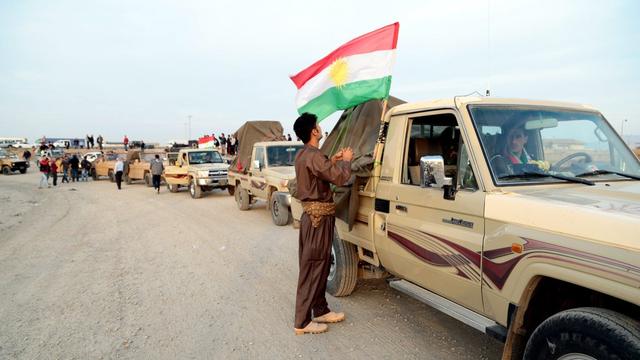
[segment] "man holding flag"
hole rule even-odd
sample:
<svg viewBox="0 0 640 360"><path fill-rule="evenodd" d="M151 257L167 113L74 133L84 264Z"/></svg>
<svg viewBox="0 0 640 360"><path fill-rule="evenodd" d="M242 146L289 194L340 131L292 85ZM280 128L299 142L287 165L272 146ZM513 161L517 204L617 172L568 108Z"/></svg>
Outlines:
<svg viewBox="0 0 640 360"><path fill-rule="evenodd" d="M296 198L302 202L304 212L300 222L299 245L299 276L297 289L294 330L296 334L327 332L327 323L336 323L344 320L345 314L330 311L325 296L328 275L330 270L331 250L335 220L335 206L329 183L344 187L351 177L350 163L354 152L349 148L342 149L329 159L318 149L322 131L317 123L337 110L349 108L370 100L388 98L391 81L391 69L395 56L399 24L394 23L359 37L347 43L291 78L298 89L296 100L298 111L301 115L294 124L294 131L306 146L297 155L295 163L297 185Z"/></svg>

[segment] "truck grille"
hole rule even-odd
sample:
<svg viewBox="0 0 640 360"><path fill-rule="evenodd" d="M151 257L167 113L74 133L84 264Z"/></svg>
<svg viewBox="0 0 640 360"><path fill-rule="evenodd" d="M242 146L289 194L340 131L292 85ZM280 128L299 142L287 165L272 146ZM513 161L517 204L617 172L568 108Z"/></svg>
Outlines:
<svg viewBox="0 0 640 360"><path fill-rule="evenodd" d="M209 170L209 176L212 177L218 178L227 176L227 170Z"/></svg>

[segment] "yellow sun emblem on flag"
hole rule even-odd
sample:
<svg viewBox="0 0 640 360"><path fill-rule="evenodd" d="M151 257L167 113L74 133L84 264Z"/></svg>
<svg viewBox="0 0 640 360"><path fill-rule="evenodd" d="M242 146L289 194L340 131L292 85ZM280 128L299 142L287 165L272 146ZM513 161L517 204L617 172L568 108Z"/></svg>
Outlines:
<svg viewBox="0 0 640 360"><path fill-rule="evenodd" d="M340 58L335 60L331 66L329 70L329 77L334 84L338 87L342 86L347 82L349 73L349 67L347 62L344 59Z"/></svg>

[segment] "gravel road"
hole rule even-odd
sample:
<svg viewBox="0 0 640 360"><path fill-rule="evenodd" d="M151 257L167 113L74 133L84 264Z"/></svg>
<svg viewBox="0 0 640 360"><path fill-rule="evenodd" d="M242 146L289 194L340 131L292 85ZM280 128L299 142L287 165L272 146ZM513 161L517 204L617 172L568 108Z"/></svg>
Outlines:
<svg viewBox="0 0 640 360"><path fill-rule="evenodd" d="M351 297L328 298L332 309L347 312L347 321L332 326L327 334L295 336L293 332L293 314L297 273L297 229L274 226L263 202L256 204L250 211L240 212L227 192L206 193L202 199L192 200L185 191L173 194L164 189L158 194L141 184L124 185L120 192L108 181L68 184L49 189L37 189L38 173L0 177L0 359L112 359L116 358L149 359L402 359L496 359L500 357L502 344L447 316L390 288L381 280L361 281Z"/></svg>

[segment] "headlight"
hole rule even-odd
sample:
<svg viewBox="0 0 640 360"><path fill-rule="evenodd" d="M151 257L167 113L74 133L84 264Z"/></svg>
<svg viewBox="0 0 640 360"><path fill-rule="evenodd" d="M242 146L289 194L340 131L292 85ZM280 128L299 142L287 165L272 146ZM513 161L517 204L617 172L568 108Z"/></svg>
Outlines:
<svg viewBox="0 0 640 360"><path fill-rule="evenodd" d="M201 177L208 177L209 175L209 171L207 170L199 170L198 172L198 176Z"/></svg>
<svg viewBox="0 0 640 360"><path fill-rule="evenodd" d="M281 179L280 184L282 187L287 187L288 185L288 180L282 180Z"/></svg>

